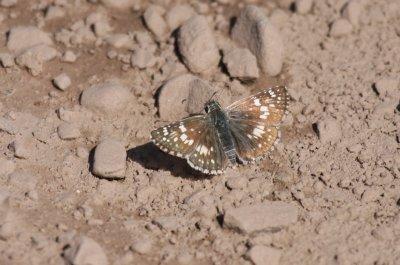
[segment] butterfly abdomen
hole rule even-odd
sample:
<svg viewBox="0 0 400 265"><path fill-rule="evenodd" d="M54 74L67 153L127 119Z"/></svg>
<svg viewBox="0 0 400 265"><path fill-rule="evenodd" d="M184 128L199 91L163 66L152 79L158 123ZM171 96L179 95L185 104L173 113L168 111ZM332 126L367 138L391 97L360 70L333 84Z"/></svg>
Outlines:
<svg viewBox="0 0 400 265"><path fill-rule="evenodd" d="M233 138L230 131L229 126L228 119L226 115L223 111L224 110L217 110L212 113L213 115L213 119L214 125L216 129L220 143L224 153L225 153L231 163L235 164L236 162L236 152Z"/></svg>

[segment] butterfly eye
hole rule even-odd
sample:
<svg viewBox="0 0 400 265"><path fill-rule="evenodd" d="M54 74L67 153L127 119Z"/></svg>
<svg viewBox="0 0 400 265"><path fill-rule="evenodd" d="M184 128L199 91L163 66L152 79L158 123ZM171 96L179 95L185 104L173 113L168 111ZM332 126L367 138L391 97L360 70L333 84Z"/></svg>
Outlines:
<svg viewBox="0 0 400 265"><path fill-rule="evenodd" d="M209 106L207 104L205 107L205 112L208 113L209 113Z"/></svg>

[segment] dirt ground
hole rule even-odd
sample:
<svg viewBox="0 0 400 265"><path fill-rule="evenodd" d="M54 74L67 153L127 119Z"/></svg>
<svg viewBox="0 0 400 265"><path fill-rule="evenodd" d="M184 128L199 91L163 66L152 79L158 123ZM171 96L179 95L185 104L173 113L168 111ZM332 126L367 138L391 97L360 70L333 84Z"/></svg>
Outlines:
<svg viewBox="0 0 400 265"><path fill-rule="evenodd" d="M260 1L212 0L208 1L174 0L0 0L0 248L0 264L257 264L400 264L400 2L395 0L268 0ZM267 158L257 163L230 168L220 176L205 176L191 169L184 160L167 155L149 142L150 131L197 111L215 90L224 105L272 85L286 85L290 98L289 113L283 121L281 140Z"/></svg>

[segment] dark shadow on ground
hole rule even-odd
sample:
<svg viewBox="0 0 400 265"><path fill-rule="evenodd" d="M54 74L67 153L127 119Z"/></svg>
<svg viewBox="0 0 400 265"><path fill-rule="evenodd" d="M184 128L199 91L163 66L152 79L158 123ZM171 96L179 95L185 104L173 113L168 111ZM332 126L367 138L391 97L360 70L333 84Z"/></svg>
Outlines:
<svg viewBox="0 0 400 265"><path fill-rule="evenodd" d="M128 159L136 162L140 164L145 168L149 169L170 171L172 175L177 176L184 178L194 179L203 179L211 177L200 172L195 170L188 165L185 159L182 159L165 153L155 146L153 143L150 142L145 144L138 146L128 150Z"/></svg>

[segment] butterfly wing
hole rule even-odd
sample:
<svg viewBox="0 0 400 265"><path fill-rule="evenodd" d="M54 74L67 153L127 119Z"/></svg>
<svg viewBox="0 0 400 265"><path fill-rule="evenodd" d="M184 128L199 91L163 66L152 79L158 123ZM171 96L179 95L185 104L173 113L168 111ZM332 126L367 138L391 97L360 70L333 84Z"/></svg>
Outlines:
<svg viewBox="0 0 400 265"><path fill-rule="evenodd" d="M220 146L214 127L210 126L209 117L208 115L196 115L184 119L178 122L162 127L151 132L151 139L160 149L169 154L187 159L189 165L195 169L207 174L221 174L225 168L227 163L227 159Z"/></svg>
<svg viewBox="0 0 400 265"><path fill-rule="evenodd" d="M279 125L282 120L287 108L288 102L288 98L285 86L276 86L265 90L247 98L238 101L234 103L227 108L227 113L229 120L232 135L235 141L237 153L242 162L247 162L252 161L262 156L268 152L279 137Z"/></svg>

